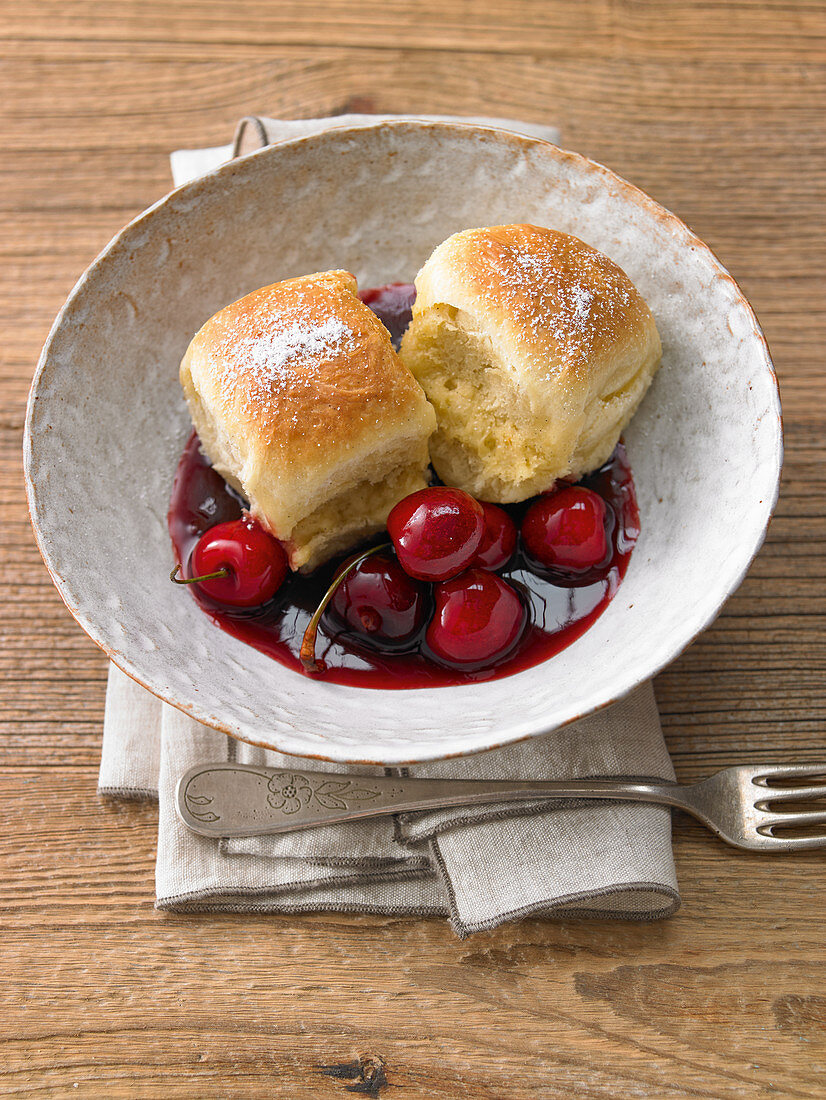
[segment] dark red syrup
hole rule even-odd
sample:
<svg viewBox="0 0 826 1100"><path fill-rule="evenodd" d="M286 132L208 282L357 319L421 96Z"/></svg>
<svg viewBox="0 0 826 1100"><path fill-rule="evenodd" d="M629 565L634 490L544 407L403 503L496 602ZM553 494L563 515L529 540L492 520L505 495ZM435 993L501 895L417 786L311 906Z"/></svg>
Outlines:
<svg viewBox="0 0 826 1100"><path fill-rule="evenodd" d="M620 584L639 533L639 518L633 479L622 442L605 465L579 483L602 495L615 519L610 533L611 555L607 564L589 574L569 580L542 570L527 560L521 549L499 574L519 591L528 609L528 625L517 647L500 664L478 671L462 671L439 666L428 658L421 635L407 651L379 652L361 637L349 632L328 612L322 620L316 652L326 668L319 678L328 682L368 688L395 689L457 685L499 678L527 669L553 657L583 634L605 609ZM194 585L189 588L203 609L221 629L305 676L298 654L306 628L342 559L336 559L307 576L291 574L270 603L254 609L229 609L210 600ZM185 570L200 535L214 525L240 517L245 503L210 466L193 431L176 470L167 522L177 561ZM397 343L408 323L415 291L409 284L392 284L360 293L360 297L379 315ZM504 506L518 528L530 501ZM386 534L373 540L377 544L388 540Z"/></svg>
<svg viewBox="0 0 826 1100"><path fill-rule="evenodd" d="M408 326L412 316L412 308L416 295L414 284L392 283L359 292L359 297L379 318L388 330L396 350L398 350L402 335Z"/></svg>

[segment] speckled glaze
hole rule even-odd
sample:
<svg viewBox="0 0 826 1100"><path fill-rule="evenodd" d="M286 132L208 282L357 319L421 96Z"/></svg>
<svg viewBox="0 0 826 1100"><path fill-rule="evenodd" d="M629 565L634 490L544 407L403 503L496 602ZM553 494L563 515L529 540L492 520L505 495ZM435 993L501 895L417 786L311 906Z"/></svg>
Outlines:
<svg viewBox="0 0 826 1100"><path fill-rule="evenodd" d="M123 670L164 700L229 734L290 753L344 762L403 763L471 752L551 731L621 697L667 664L711 621L742 578L762 540L776 498L782 450L779 398L766 343L743 294L708 249L678 219L602 166L538 140L476 127L403 121L357 130L338 130L261 150L178 189L127 226L84 274L56 320L33 382L26 427L25 465L31 515L39 547L59 592L80 624ZM412 277L437 243L463 227L528 221L573 233L608 254L626 270L653 309L664 346L663 367L625 436L638 492L643 531L619 593L589 631L552 661L508 678L471 686L386 692L344 687L302 677L220 631L168 577L172 556L165 520L172 477L190 426L177 378L178 363L193 333L220 307L261 285L317 269L350 268L363 286Z"/></svg>

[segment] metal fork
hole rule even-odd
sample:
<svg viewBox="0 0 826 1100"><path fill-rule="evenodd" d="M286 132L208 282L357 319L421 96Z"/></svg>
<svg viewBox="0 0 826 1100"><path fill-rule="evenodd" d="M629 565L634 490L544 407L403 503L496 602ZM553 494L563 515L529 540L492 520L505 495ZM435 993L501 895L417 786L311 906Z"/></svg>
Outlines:
<svg viewBox="0 0 826 1100"><path fill-rule="evenodd" d="M593 779L549 781L475 781L359 775L271 768L231 763L218 763L192 767L177 784L176 807L181 820L195 833L216 838L275 834L388 814L507 801L576 799L624 801L662 804L679 808L701 821L725 842L738 848L778 853L826 846L826 829L819 836L814 827L826 824L826 809L784 810L784 803L826 799L826 764L794 765L749 765L727 768L696 784L684 785L662 781ZM808 835L777 835L775 829L808 829ZM793 782L820 777L821 782L808 786L792 786Z"/></svg>

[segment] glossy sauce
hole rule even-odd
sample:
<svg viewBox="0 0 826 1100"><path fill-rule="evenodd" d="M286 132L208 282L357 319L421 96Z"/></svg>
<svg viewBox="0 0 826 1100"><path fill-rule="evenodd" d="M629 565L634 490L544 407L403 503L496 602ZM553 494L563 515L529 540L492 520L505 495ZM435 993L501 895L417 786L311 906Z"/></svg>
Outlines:
<svg viewBox="0 0 826 1100"><path fill-rule="evenodd" d="M624 575L640 527L633 480L622 443L605 466L580 482L601 495L611 508L616 521L610 534L612 553L608 566L573 581L543 573L527 560L520 549L499 575L518 588L529 610L529 625L515 650L498 665L481 671L467 672L441 667L426 657L420 638L408 652L381 653L359 637L346 631L327 612L323 619L316 653L327 665L322 680L352 686L393 689L456 685L503 677L536 665L554 656L584 633L606 607ZM190 590L200 605L220 628L305 676L298 655L305 629L342 558L306 576L291 574L273 600L259 609L228 609L211 601L194 585ZM210 466L193 431L183 453L174 480L168 523L177 561L186 567L198 538L211 526L240 517L244 502ZM413 288L405 284L363 292L361 296L387 325L396 343L409 322ZM518 526L531 501L505 507ZM386 541L386 534L373 542Z"/></svg>

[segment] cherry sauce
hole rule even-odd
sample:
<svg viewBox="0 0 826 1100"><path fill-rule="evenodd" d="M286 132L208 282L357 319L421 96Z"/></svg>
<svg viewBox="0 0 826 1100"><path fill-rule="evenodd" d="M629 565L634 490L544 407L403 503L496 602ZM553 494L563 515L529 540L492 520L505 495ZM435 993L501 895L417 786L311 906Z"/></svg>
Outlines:
<svg viewBox="0 0 826 1100"><path fill-rule="evenodd" d="M583 634L604 610L617 591L639 533L639 518L633 479L622 442L605 465L579 482L603 497L614 520L610 533L611 555L605 567L571 580L542 570L526 558L521 547L499 574L520 592L528 610L528 625L518 645L499 664L474 672L441 667L428 659L422 636L414 640L406 651L382 652L354 633L350 633L328 611L322 620L316 653L326 668L320 677L327 682L370 688L395 689L457 685L503 677L534 666L554 656ZM271 602L254 609L229 609L210 600L194 585L189 589L202 608L220 628L305 676L298 654L306 628L342 559L337 559L306 576L291 573ZM245 502L209 465L194 431L188 440L175 475L168 517L168 526L177 562L186 567L200 535L216 524L239 518ZM414 290L409 284L392 284L362 292L361 297L387 325L396 346L410 319ZM531 501L503 506L518 527ZM375 543L388 540L385 533Z"/></svg>

